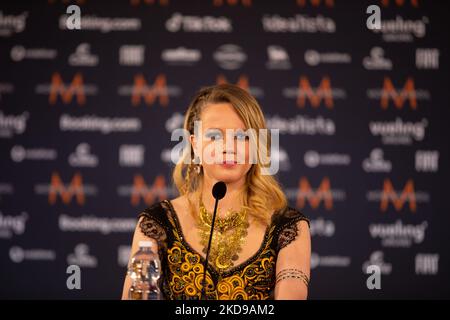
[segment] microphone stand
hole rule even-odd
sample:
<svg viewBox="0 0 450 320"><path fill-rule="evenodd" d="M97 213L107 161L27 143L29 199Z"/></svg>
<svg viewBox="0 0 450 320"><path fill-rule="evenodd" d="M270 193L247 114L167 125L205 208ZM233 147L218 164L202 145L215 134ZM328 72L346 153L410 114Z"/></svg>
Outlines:
<svg viewBox="0 0 450 320"><path fill-rule="evenodd" d="M212 240L212 238L214 230L215 221L217 208L219 199L215 197L215 202L212 220L211 226L211 230L207 247L206 257L204 262L203 269L204 267L203 274L202 287L201 296L201 300L205 300L206 277L206 271L208 263L210 248Z"/></svg>

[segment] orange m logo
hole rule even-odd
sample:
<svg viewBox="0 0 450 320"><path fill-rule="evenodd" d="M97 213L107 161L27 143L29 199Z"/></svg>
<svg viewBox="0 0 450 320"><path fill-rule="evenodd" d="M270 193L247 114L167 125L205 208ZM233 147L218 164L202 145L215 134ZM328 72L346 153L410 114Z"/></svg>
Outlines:
<svg viewBox="0 0 450 320"><path fill-rule="evenodd" d="M83 78L80 73L76 73L70 85L67 89L59 73L55 72L52 76L50 87L49 102L52 105L56 104L57 98L60 94L63 103L67 104L71 102L74 94L76 95L78 105L85 105L86 99L83 83Z"/></svg>
<svg viewBox="0 0 450 320"><path fill-rule="evenodd" d="M164 177L160 175L155 178L153 185L149 188L141 175L135 175L132 189L131 198L131 205L136 206L139 204L141 197L143 198L145 203L149 205L153 204L156 197L161 201L167 198L166 189L166 185Z"/></svg>
<svg viewBox="0 0 450 320"><path fill-rule="evenodd" d="M134 77L134 85L132 91L131 98L131 102L133 106L138 106L141 102L141 97L143 96L146 104L150 105L154 103L157 97L159 97L159 101L162 106L167 106L169 102L169 98L168 94L166 77L162 74L158 75L155 80L153 86L148 86L147 82L142 74L139 74Z"/></svg>
<svg viewBox="0 0 450 320"><path fill-rule="evenodd" d="M400 211L403 207L405 202L409 200L409 207L412 212L416 212L417 207L414 187L414 183L412 179L409 179L406 183L403 190L399 197L397 194L390 180L386 178L384 181L382 195L381 194L380 210L383 212L387 210L389 202L392 202L396 211Z"/></svg>
<svg viewBox="0 0 450 320"><path fill-rule="evenodd" d="M406 81L403 88L400 92L397 92L390 78L386 77L384 79L384 83L382 91L381 99L380 101L382 109L387 109L389 103L389 99L392 98L394 104L397 109L402 109L403 106L406 100L409 100L412 109L416 109L417 107L416 93L415 89L414 80L409 77Z"/></svg>
<svg viewBox="0 0 450 320"><path fill-rule="evenodd" d="M301 75L299 82L299 93L297 99L297 105L302 108L304 108L306 103L306 98L308 98L312 106L316 109L320 104L322 99L325 99L325 104L328 109L332 109L334 104L333 100L331 84L329 77L325 76L322 80L317 90L313 90L307 77Z"/></svg>
<svg viewBox="0 0 450 320"><path fill-rule="evenodd" d="M322 179L322 181L320 185L314 193L307 178L301 177L299 184L299 188L297 196L297 207L302 208L305 206L306 201L308 201L311 207L315 209L319 206L321 201L324 201L325 207L328 211L333 209L333 201L330 184L330 180L326 177Z"/></svg>
<svg viewBox="0 0 450 320"><path fill-rule="evenodd" d="M48 197L48 201L50 205L56 204L57 195L61 196L62 202L65 204L69 204L73 196L75 196L78 204L83 206L85 202L85 195L84 195L82 178L81 174L77 173L74 175L68 187L64 185L58 173L54 172L51 177L50 187Z"/></svg>

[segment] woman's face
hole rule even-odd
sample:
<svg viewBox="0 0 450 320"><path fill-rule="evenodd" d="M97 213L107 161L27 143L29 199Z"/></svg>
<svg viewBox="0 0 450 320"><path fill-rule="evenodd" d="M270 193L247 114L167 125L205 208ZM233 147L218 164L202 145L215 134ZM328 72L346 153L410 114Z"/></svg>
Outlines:
<svg viewBox="0 0 450 320"><path fill-rule="evenodd" d="M191 135L191 140L197 156L201 149L201 157L204 175L208 179L213 183L220 181L227 183L244 182L246 174L251 167L249 160L249 139L245 134L246 129L243 122L231 104L227 103L219 103L217 104L209 104L203 109L200 117L201 123L201 128L198 137Z"/></svg>

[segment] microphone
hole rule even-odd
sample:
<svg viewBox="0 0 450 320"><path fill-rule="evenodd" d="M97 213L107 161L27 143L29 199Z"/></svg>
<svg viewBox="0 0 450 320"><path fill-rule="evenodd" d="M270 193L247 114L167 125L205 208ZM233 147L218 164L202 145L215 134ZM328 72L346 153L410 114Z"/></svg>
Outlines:
<svg viewBox="0 0 450 320"><path fill-rule="evenodd" d="M208 243L207 247L206 256L203 267L204 267L202 284L201 299L202 300L206 299L205 298L206 278L206 270L207 268L210 249L214 228L216 214L218 203L218 201L224 197L226 193L227 190L225 182L220 181L216 183L215 183L212 190L212 194L215 199L215 202L213 214L211 225L211 229Z"/></svg>

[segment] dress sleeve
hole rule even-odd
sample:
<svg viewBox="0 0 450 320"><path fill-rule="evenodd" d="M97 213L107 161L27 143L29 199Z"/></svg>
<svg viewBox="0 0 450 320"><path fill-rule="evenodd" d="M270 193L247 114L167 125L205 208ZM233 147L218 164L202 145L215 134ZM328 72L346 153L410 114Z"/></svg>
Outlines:
<svg viewBox="0 0 450 320"><path fill-rule="evenodd" d="M278 217L277 226L277 251L279 251L286 246L296 239L296 237L300 234L301 230L298 229L297 223L302 220L306 221L309 227L310 222L308 218L295 208L287 207L280 213L280 216Z"/></svg>
<svg viewBox="0 0 450 320"><path fill-rule="evenodd" d="M163 207L159 204L156 204L146 209L138 215L138 219L140 219L139 226L140 230L144 235L157 241L158 245L160 248L164 245L167 238L167 233L164 222L165 221L164 216L166 214Z"/></svg>

